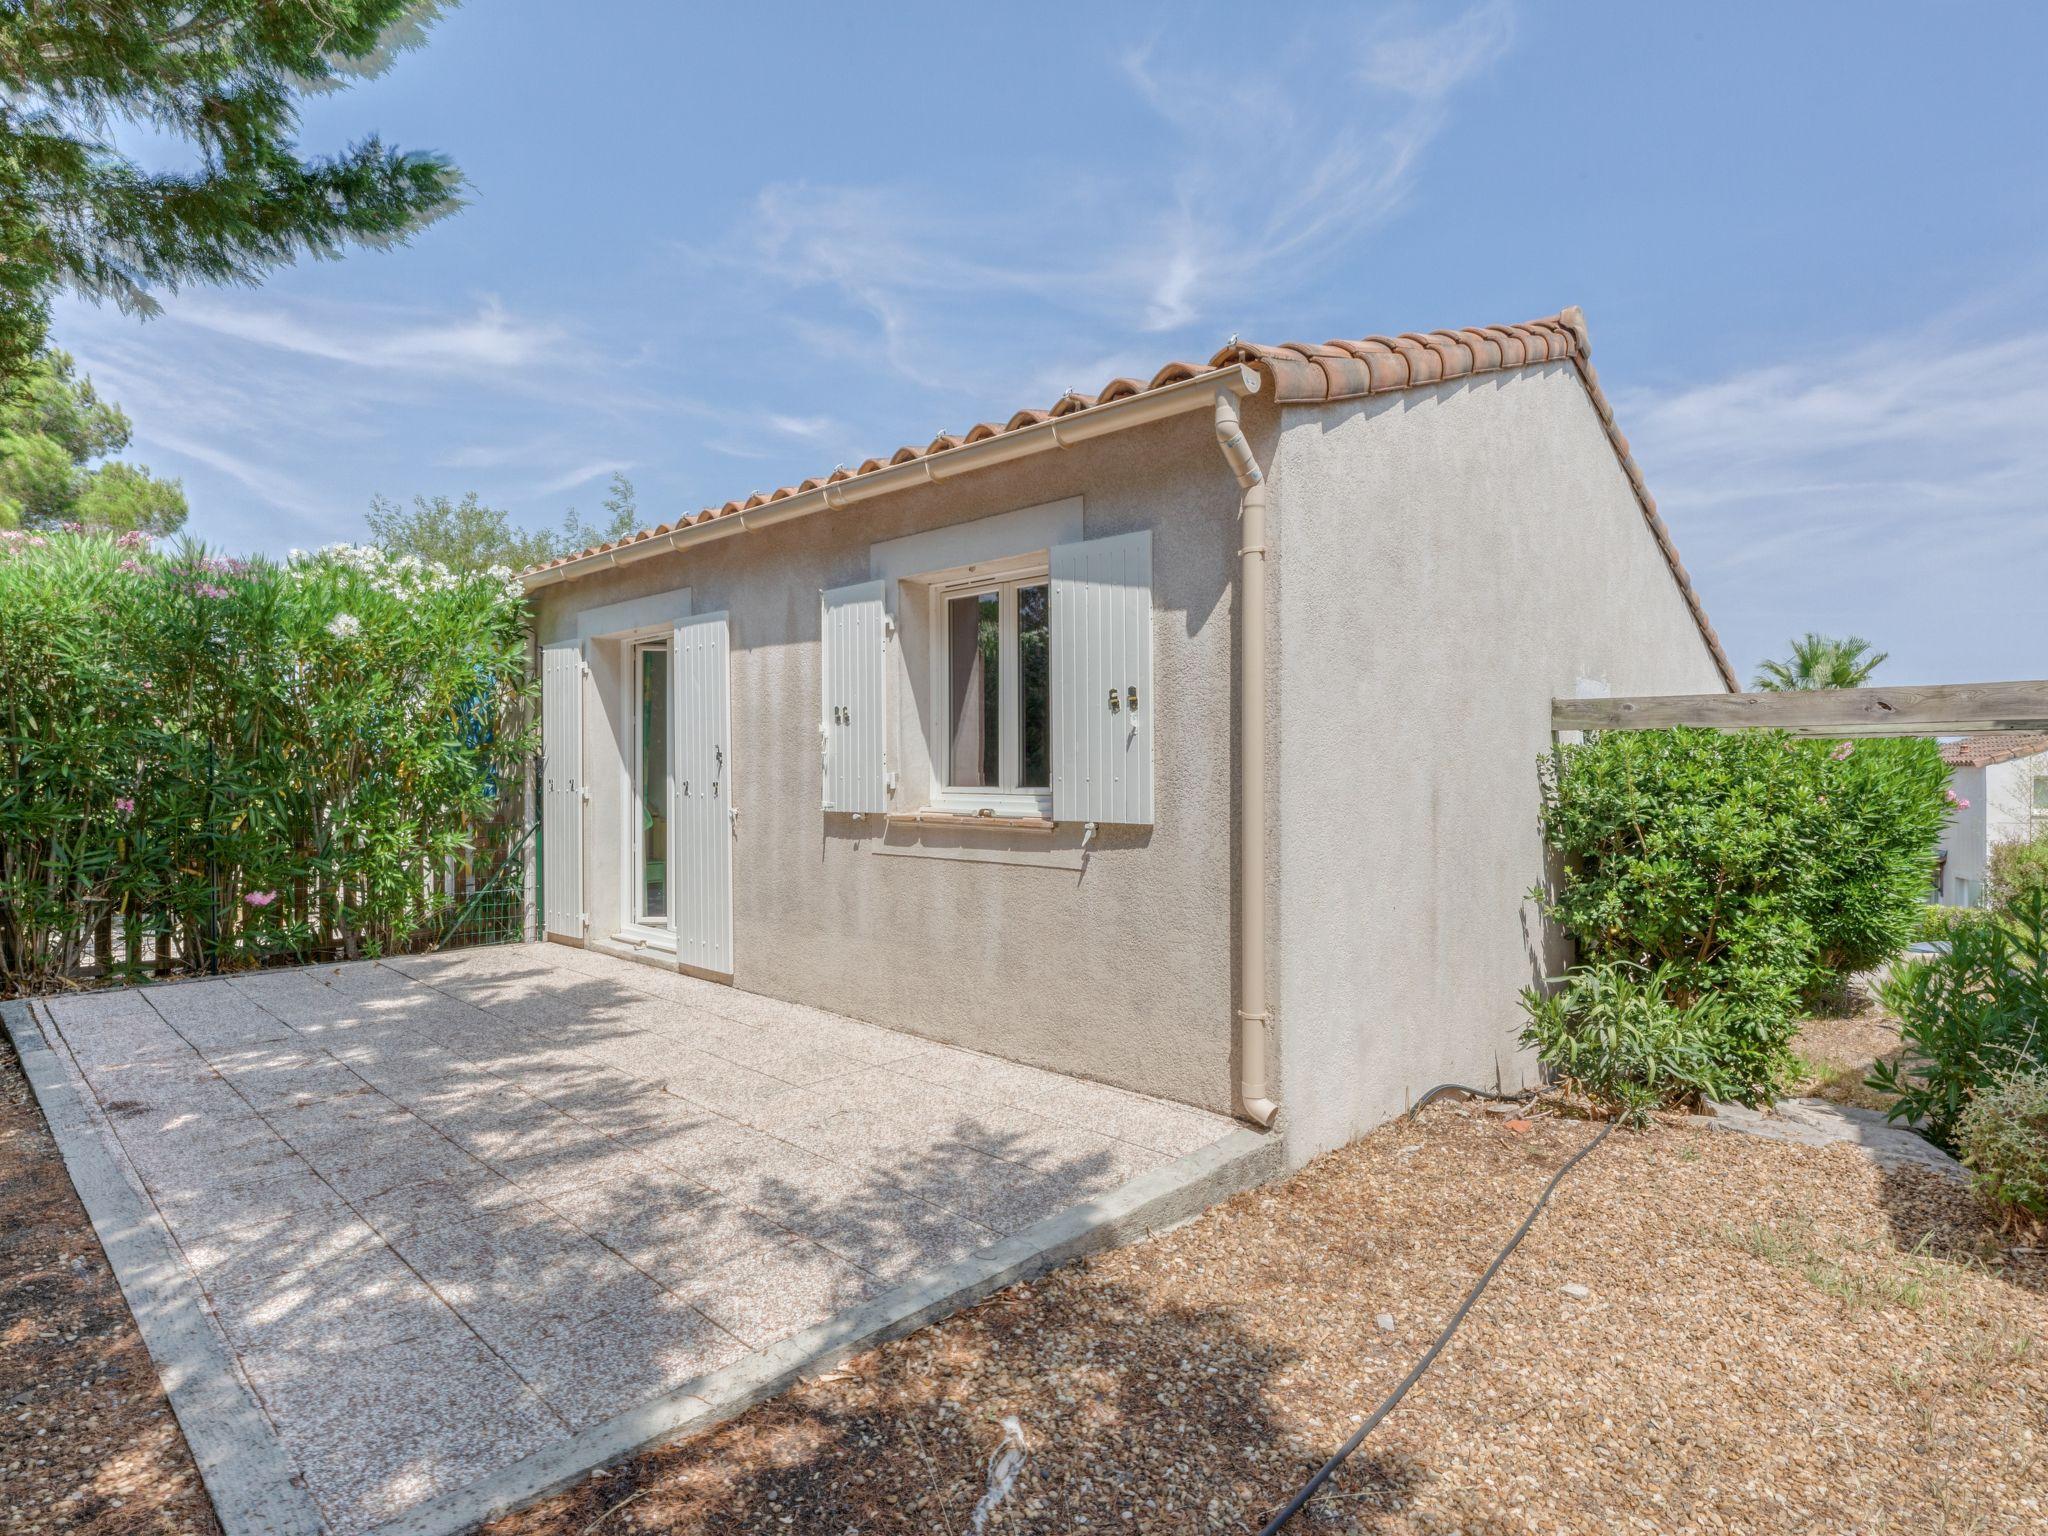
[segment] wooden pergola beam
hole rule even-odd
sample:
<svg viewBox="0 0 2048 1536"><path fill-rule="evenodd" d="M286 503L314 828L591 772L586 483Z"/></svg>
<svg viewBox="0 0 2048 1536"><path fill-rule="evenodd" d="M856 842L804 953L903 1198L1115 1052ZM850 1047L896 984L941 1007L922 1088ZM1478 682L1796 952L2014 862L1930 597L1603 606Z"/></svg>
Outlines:
<svg viewBox="0 0 2048 1536"><path fill-rule="evenodd" d="M2048 680L1750 693L1553 699L1554 731L1648 730L1684 726L1720 729L1774 729L1805 737L1949 736L1991 731L2048 731Z"/></svg>

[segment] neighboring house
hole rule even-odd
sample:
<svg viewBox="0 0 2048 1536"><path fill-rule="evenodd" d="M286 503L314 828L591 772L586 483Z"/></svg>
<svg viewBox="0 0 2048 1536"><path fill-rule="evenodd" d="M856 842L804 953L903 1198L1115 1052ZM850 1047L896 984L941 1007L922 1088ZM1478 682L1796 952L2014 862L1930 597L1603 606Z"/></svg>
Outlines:
<svg viewBox="0 0 2048 1536"><path fill-rule="evenodd" d="M1560 967L1563 950L1528 894L1546 872L1536 776L1555 694L1719 692L1737 685L1595 379L1582 315L1570 311L1524 325L1277 347L1232 344L1205 365L1184 364L712 510L528 572L543 681L546 932L551 939L625 953L990 1053L1270 1123L1282 1104L1290 1160L1345 1142L1444 1080L1518 1086L1535 1068L1518 1046L1517 989Z"/></svg>
<svg viewBox="0 0 2048 1536"><path fill-rule="evenodd" d="M1950 792L1959 803L1941 837L1935 881L1936 901L1952 906L1977 906L1986 900L1991 851L2001 843L2030 840L2038 831L2048 831L2048 733L1994 732L1968 736L1941 744L1942 755L1950 770Z"/></svg>

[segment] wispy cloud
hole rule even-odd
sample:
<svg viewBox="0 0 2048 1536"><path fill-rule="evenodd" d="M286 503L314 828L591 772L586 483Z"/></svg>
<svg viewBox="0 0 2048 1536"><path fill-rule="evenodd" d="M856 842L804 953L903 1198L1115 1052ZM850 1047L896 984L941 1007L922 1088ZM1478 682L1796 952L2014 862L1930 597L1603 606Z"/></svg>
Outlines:
<svg viewBox="0 0 2048 1536"><path fill-rule="evenodd" d="M1199 336L1199 352L1315 281L1328 260L1406 204L1427 148L1447 122L1456 94L1496 65L1513 44L1514 13L1504 0L1490 0L1450 15L1414 7L1350 22L1320 12L1281 35L1266 57L1234 58L1226 67L1198 62L1180 35L1167 32L1115 61L1152 127L1141 135L1069 135L1056 170L1021 160L1000 176L861 186L791 182L764 187L733 244L687 253L720 272L736 296L751 292L764 323L788 327L809 353L955 397L996 399L1019 363L1037 373L1150 337L1155 366L1161 335Z"/></svg>
<svg viewBox="0 0 2048 1536"><path fill-rule="evenodd" d="M599 459L580 464L543 482L536 488L539 494L552 495L583 485L600 477L616 473L623 473L634 467L631 461L616 459Z"/></svg>
<svg viewBox="0 0 2048 1536"><path fill-rule="evenodd" d="M172 322L271 349L360 368L446 376L482 375L498 379L562 359L569 337L562 326L514 315L495 299L485 299L470 313L456 315L394 311L384 307L355 307L344 310L254 304L203 295L176 300L165 312Z"/></svg>
<svg viewBox="0 0 2048 1536"><path fill-rule="evenodd" d="M1898 659L1906 677L2036 675L2043 661L1996 653L1969 655L1957 636L1984 650L1989 630L2037 632L2047 598L2039 588L2041 533L2048 515L2048 327L1985 338L1986 328L1951 314L1923 325L1828 346L1664 390L1626 390L1616 404L1649 479L1739 658L1763 652L1800 627L1855 628L1887 641L1876 615L1933 609L1947 613L1954 655L1935 648Z"/></svg>

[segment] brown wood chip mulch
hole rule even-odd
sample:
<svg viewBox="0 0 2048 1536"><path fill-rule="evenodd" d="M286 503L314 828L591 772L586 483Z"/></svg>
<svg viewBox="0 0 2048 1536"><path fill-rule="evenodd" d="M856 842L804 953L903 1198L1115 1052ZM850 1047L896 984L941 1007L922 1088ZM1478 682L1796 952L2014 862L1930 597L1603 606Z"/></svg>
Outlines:
<svg viewBox="0 0 2048 1536"><path fill-rule="evenodd" d="M2048 1254L2001 1249L1964 1191L1926 1174L1883 1174L1848 1149L1808 1150L1675 1124L1613 1137L1573 1175L1437 1365L1293 1528L1305 1532L2015 1532L2048 1530ZM1523 1129L1470 1107L1442 1104L1161 1237L1066 1270L876 1351L696 1439L641 1454L491 1528L492 1536L966 1531L1004 1415L1021 1420L1031 1454L1015 1487L987 1518L987 1532L1251 1532L1410 1366L1555 1169L1594 1128L1541 1115ZM210 1533L214 1527L132 1327L12 1060L0 1064L0 1440L0 1529Z"/></svg>
<svg viewBox="0 0 2048 1536"><path fill-rule="evenodd" d="M12 1049L0 1036L0 1532L75 1532L111 1536L218 1536L219 1527L148 1355Z"/></svg>

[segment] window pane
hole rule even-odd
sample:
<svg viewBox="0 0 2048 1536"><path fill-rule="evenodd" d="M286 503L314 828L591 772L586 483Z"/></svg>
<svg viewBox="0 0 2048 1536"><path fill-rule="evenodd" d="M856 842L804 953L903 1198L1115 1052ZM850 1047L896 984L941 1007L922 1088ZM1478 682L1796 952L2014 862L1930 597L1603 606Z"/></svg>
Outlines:
<svg viewBox="0 0 2048 1536"><path fill-rule="evenodd" d="M2033 779L2033 805L2035 810L2048 810L2048 776L2040 776Z"/></svg>
<svg viewBox="0 0 2048 1536"><path fill-rule="evenodd" d="M1043 789L1050 787L1050 665L1049 648L1050 588L1042 583L1018 588L1018 615L1020 788Z"/></svg>
<svg viewBox="0 0 2048 1536"><path fill-rule="evenodd" d="M642 832L642 918L652 921L666 919L667 786L668 774L668 653L666 647L653 647L641 651L640 692L640 737L638 797Z"/></svg>
<svg viewBox="0 0 2048 1536"><path fill-rule="evenodd" d="M948 600L949 695L950 732L948 782L951 787L992 787L998 783L1000 758L1000 601L997 592L985 592Z"/></svg>

